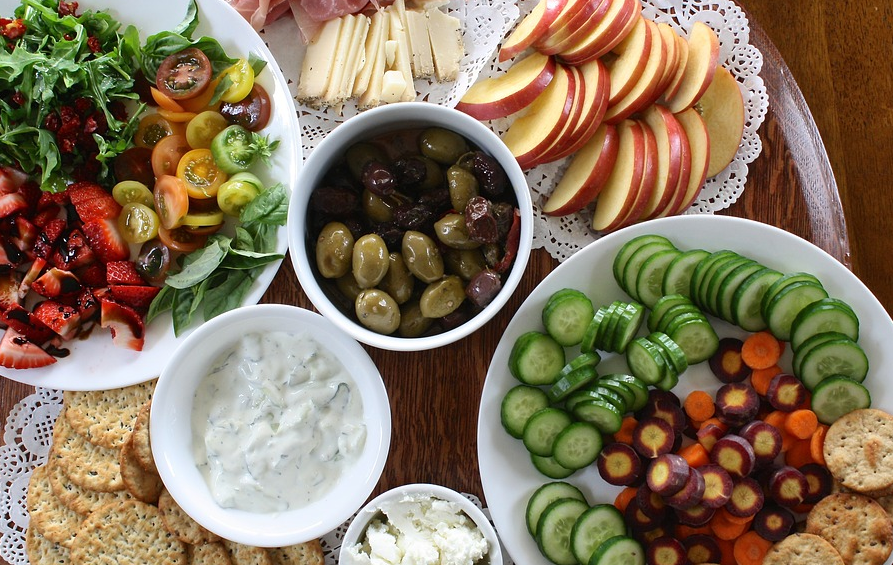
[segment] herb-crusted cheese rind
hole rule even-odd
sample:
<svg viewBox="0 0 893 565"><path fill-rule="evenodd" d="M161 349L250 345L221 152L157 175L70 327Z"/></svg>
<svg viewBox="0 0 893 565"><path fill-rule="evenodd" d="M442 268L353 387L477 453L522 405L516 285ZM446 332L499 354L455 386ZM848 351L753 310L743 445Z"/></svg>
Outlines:
<svg viewBox="0 0 893 565"><path fill-rule="evenodd" d="M461 31L461 22L456 18L438 9L427 10L428 22L428 33L434 59L435 75L438 81L450 81L457 80L461 61L465 54Z"/></svg>
<svg viewBox="0 0 893 565"><path fill-rule="evenodd" d="M298 101L313 107L320 107L332 75L336 49L338 44L345 18L338 18L326 22L308 46L306 50L296 96Z"/></svg>

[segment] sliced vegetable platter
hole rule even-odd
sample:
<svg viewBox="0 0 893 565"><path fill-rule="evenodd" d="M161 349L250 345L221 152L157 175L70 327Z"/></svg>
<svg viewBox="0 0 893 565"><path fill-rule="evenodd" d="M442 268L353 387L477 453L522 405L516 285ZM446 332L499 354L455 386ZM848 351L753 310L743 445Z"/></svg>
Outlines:
<svg viewBox="0 0 893 565"><path fill-rule="evenodd" d="M515 562L548 565L525 525L525 514L529 498L536 489L553 480L535 470L525 445L505 432L500 419L501 403L507 392L520 382L509 371L509 356L518 337L531 330L544 331L542 313L550 296L561 289L574 288L586 294L597 308L617 300L631 301L615 281L612 271L614 258L625 243L640 235L655 234L669 238L678 249L732 250L785 273L807 272L816 276L830 295L844 300L853 308L860 321L859 343L869 359L869 372L864 384L872 394L872 407L893 410L893 389L884 385L885 376L893 367L893 350L887 346L893 339L893 321L869 289L851 272L820 248L783 230L753 221L721 216L690 215L658 220L630 227L604 237L584 248L547 276L528 297L512 319L494 353L483 389L478 422L478 455L484 494L498 532ZM611 503L621 488L604 482L594 464L562 480L580 488L589 504ZM673 390L680 398L696 388L713 393L722 385L705 362L688 367ZM625 356L599 351L602 359L597 368L599 375L613 372L628 373ZM748 332L711 316L710 321L719 336L745 338ZM791 348L787 346L780 365L790 367ZM569 347L567 359L579 354L579 347ZM639 335L647 334L644 323Z"/></svg>
<svg viewBox="0 0 893 565"><path fill-rule="evenodd" d="M43 368L4 371L3 376L29 385L72 390L106 389L125 386L157 377L169 356L186 335L201 323L200 311L193 319L192 325L175 336L170 313L163 313L146 325L145 346L140 353L113 345L109 332L96 331L66 344L71 355ZM269 167L257 167L256 174L268 186L280 183L290 191L302 165L300 132L298 120L286 80L269 50L259 36L239 14L225 2L217 0L197 0L199 24L193 37L211 36L218 41L229 56L247 58L251 55L267 64L256 80L270 95L272 106L271 120L263 132L271 140L279 140L279 146L271 157ZM153 2L116 2L112 0L81 0L79 10L106 10L125 27L132 24L138 28L142 42L152 34L173 29L183 20L189 7L189 0L157 0ZM253 304L258 302L272 281L281 264L280 260L267 265L253 282L241 304ZM10 16L19 4L18 0L0 0L0 14ZM284 255L287 249L286 231L283 225L277 232L277 251Z"/></svg>

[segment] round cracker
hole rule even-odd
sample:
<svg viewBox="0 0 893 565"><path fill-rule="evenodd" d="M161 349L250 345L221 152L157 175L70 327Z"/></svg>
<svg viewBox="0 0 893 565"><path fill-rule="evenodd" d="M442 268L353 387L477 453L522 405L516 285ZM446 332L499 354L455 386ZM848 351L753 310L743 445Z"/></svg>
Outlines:
<svg viewBox="0 0 893 565"><path fill-rule="evenodd" d="M111 563L163 563L167 565L187 565L187 553L185 545L164 529L160 513L156 507L134 499L110 503L96 510L85 519L71 548L71 562L75 565L105 565Z"/></svg>
<svg viewBox="0 0 893 565"><path fill-rule="evenodd" d="M54 494L58 497L63 504L80 515L85 516L97 508L112 501L128 498L131 494L126 491L101 492L85 489L74 483L65 473L57 458L51 456L47 462L47 466L50 484Z"/></svg>
<svg viewBox="0 0 893 565"><path fill-rule="evenodd" d="M57 461L71 481L85 489L106 492L122 490L124 486L120 471L119 450L101 447L92 443L73 429L64 415L67 409L57 419L55 424L51 457L55 457Z"/></svg>
<svg viewBox="0 0 893 565"><path fill-rule="evenodd" d="M30 565L67 565L70 561L70 554L68 549L60 544L48 540L33 527L29 527L26 532L25 542L26 546L26 552Z"/></svg>
<svg viewBox="0 0 893 565"><path fill-rule="evenodd" d="M319 540L317 539L305 543L292 545L284 547L270 548L267 550L274 565L324 565L325 560L323 549Z"/></svg>
<svg viewBox="0 0 893 565"><path fill-rule="evenodd" d="M827 431L823 447L826 464L833 476L847 489L872 496L880 496L891 493L893 486L893 416L883 411L875 409L860 409L846 414L833 423Z"/></svg>
<svg viewBox="0 0 893 565"><path fill-rule="evenodd" d="M838 552L828 541L817 535L806 533L791 534L774 545L767 553L762 565L846 565Z"/></svg>
<svg viewBox="0 0 893 565"><path fill-rule="evenodd" d="M882 506L868 496L852 493L837 493L825 497L814 506L807 515L806 532L821 536L833 546L848 565L883 565L893 550L893 522Z"/></svg>
<svg viewBox="0 0 893 565"><path fill-rule="evenodd" d="M151 397L154 390L155 380L116 389L92 391L64 391L64 400L66 417L75 431L92 443L107 448L116 448L122 445L131 431L139 410Z"/></svg>
<svg viewBox="0 0 893 565"><path fill-rule="evenodd" d="M134 456L141 466L148 472L157 473L157 470L151 448L149 429L149 420L151 405L151 401L145 403L138 413L134 423L130 441L133 441L133 452Z"/></svg>
<svg viewBox="0 0 893 565"><path fill-rule="evenodd" d="M165 488L158 499L158 505L161 512L165 528L179 539L185 543L197 545L219 541L220 537L201 526L180 507L169 492Z"/></svg>
<svg viewBox="0 0 893 565"><path fill-rule="evenodd" d="M156 504L163 489L163 484L159 475L145 470L138 462L133 452L134 446L132 438L125 442L120 451L120 467L122 479L126 490L135 498L147 503Z"/></svg>
<svg viewBox="0 0 893 565"><path fill-rule="evenodd" d="M219 542L215 542L205 544L189 546L190 560L190 565L232 565L232 561L225 547Z"/></svg>
<svg viewBox="0 0 893 565"><path fill-rule="evenodd" d="M63 504L61 500L53 493L46 464L35 468L30 478L26 499L26 507L30 516L30 528L33 528L51 542L58 543L65 547L71 547L82 521L81 516Z"/></svg>
<svg viewBox="0 0 893 565"><path fill-rule="evenodd" d="M250 546L227 540L222 540L228 552L232 561L233 565L272 565L272 560L266 549L258 547Z"/></svg>

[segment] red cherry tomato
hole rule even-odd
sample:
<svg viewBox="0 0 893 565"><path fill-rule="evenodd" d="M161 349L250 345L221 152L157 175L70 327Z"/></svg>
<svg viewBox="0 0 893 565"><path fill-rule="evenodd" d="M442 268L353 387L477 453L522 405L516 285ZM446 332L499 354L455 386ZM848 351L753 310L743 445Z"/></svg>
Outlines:
<svg viewBox="0 0 893 565"><path fill-rule="evenodd" d="M152 149L151 158L152 169L156 178L166 175L176 175L177 170L177 166L180 160L190 149L185 135L170 135L160 139Z"/></svg>
<svg viewBox="0 0 893 565"><path fill-rule="evenodd" d="M268 125L271 113L271 100L268 93L256 82L248 95L238 102L221 104L219 111L231 124L237 124L251 131L259 131Z"/></svg>
<svg viewBox="0 0 893 565"><path fill-rule="evenodd" d="M206 55L198 48L190 47L165 58L160 65L156 75L156 85L159 91L172 100L179 100L188 99L199 95L207 88L211 81L212 73L211 63Z"/></svg>
<svg viewBox="0 0 893 565"><path fill-rule="evenodd" d="M115 157L113 167L117 182L128 180L138 181L150 187L154 182L155 177L151 163L152 149L145 147L132 147Z"/></svg>
<svg viewBox="0 0 893 565"><path fill-rule="evenodd" d="M195 233L184 226L181 226L170 230L163 227L159 227L158 236L162 243L167 246L170 250L183 253L188 253L196 250L203 246L207 240L207 235Z"/></svg>

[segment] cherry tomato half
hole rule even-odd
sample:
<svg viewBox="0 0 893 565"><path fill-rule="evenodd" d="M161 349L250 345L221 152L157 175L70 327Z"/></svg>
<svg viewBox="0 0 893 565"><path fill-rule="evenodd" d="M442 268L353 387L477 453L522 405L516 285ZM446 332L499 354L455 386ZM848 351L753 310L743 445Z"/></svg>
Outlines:
<svg viewBox="0 0 893 565"><path fill-rule="evenodd" d="M166 110L172 112L183 112L184 108L177 102L155 87L151 87L150 92L153 99L160 109Z"/></svg>
<svg viewBox="0 0 893 565"><path fill-rule="evenodd" d="M155 211L158 215L161 226L166 229L171 229L180 225L184 216L188 213L189 205L189 199L186 187L182 180L176 176L164 175L157 178L154 188Z"/></svg>
<svg viewBox="0 0 893 565"><path fill-rule="evenodd" d="M177 175L184 183L189 197L198 199L215 197L219 188L227 180L227 174L218 167L209 149L192 149L181 158L177 167Z"/></svg>
<svg viewBox="0 0 893 565"><path fill-rule="evenodd" d="M143 243L156 237L158 233L159 223L159 217L152 209L145 205L137 202L130 202L123 206L121 213L119 214L117 222L119 230L124 238L129 243Z"/></svg>
<svg viewBox="0 0 893 565"><path fill-rule="evenodd" d="M254 71L247 59L240 59L237 63L225 71L224 76L230 77L231 84L220 97L221 101L227 103L235 103L244 99L251 91L254 84L255 76Z"/></svg>
<svg viewBox="0 0 893 565"><path fill-rule="evenodd" d="M218 112L212 110L208 110L200 113L187 123L186 128L186 137L189 144L192 148L210 148L212 141L216 135L225 129L229 125L225 118Z"/></svg>
<svg viewBox="0 0 893 565"><path fill-rule="evenodd" d="M175 175L179 161L190 149L187 141L185 135L172 135L163 138L158 142L152 150L151 159L151 164L155 177L159 178L164 175Z"/></svg>
<svg viewBox="0 0 893 565"><path fill-rule="evenodd" d="M169 98L175 100L188 99L199 95L206 89L211 81L212 73L211 63L206 55L198 48L190 47L165 58L160 65L156 75L156 87Z"/></svg>
<svg viewBox="0 0 893 565"><path fill-rule="evenodd" d="M255 83L247 96L239 102L233 103L223 103L220 107L220 113L232 124L238 124L251 131L259 131L268 125L271 113L271 99L263 87Z"/></svg>
<svg viewBox="0 0 893 565"><path fill-rule="evenodd" d="M199 234L184 227L179 227L172 229L160 227L158 231L158 237L170 250L183 253L193 252L203 246L207 240L207 235Z"/></svg>
<svg viewBox="0 0 893 565"><path fill-rule="evenodd" d="M154 147L161 139L170 135L181 134L185 131L182 124L174 124L158 113L154 113L145 116L140 119L138 129L134 136L134 142L137 147Z"/></svg>
<svg viewBox="0 0 893 565"><path fill-rule="evenodd" d="M239 217L242 211L260 192L259 187L249 180L243 179L232 178L220 186L217 195L217 202L221 210L226 214L230 216Z"/></svg>
<svg viewBox="0 0 893 565"><path fill-rule="evenodd" d="M153 170L152 159L153 149L142 147L131 147L115 157L113 166L115 177L118 181L132 180L140 182L147 185L154 183L155 175Z"/></svg>
<svg viewBox="0 0 893 565"><path fill-rule="evenodd" d="M151 208L154 207L154 197L152 192L144 183L130 180L126 180L120 182L113 186L112 195L116 202L123 206L132 202L137 202Z"/></svg>

